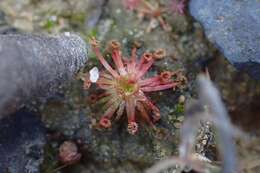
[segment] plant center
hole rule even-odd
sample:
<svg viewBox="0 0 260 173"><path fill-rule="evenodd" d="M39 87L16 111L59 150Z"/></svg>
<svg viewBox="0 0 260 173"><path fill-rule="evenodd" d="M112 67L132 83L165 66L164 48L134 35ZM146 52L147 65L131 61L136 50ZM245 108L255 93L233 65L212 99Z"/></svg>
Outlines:
<svg viewBox="0 0 260 173"><path fill-rule="evenodd" d="M138 86L136 82L130 79L128 78L130 77L121 77L117 82L117 88L120 94L125 95L123 96L128 96L133 94L138 90Z"/></svg>

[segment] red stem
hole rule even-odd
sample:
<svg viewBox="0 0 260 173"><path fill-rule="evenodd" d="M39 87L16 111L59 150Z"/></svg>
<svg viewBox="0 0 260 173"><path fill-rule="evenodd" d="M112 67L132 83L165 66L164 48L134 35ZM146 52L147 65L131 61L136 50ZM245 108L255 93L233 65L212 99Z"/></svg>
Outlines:
<svg viewBox="0 0 260 173"><path fill-rule="evenodd" d="M106 69L110 72L113 77L118 78L119 76L117 72L109 65L102 55L97 47L94 47L94 51L99 60Z"/></svg>
<svg viewBox="0 0 260 173"><path fill-rule="evenodd" d="M171 84L166 84L155 86L151 86L143 87L140 89L144 92L150 92L163 90L167 89L172 88L177 85L174 83L169 83Z"/></svg>
<svg viewBox="0 0 260 173"><path fill-rule="evenodd" d="M120 74L121 75L125 75L127 73L123 64L122 57L121 59L120 51L118 50L113 50L112 54L112 58Z"/></svg>

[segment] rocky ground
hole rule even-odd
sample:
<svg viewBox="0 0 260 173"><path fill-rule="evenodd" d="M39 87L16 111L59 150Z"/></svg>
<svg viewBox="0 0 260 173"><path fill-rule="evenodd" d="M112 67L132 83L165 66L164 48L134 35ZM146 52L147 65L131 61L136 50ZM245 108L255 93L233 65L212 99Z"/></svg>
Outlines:
<svg viewBox="0 0 260 173"><path fill-rule="evenodd" d="M168 12L162 15L173 30L165 31L156 21L151 32L146 32L149 25L149 18L142 20L138 19L137 13L125 9L120 0L100 0L96 1L86 0L79 1L59 0L26 0L22 1L14 0L0 2L0 33L16 32L29 33L47 33L54 34L67 32L76 33L87 41L90 36L96 36L100 41L104 51L106 42L112 39L118 40L122 44L124 56L130 56L132 45L138 43L140 47L137 52L140 56L144 51L153 51L158 48L164 48L167 53L166 57L157 61L148 75L152 75L165 70L175 71L181 70L188 80L183 86L174 90L161 91L149 95L159 108L161 112L161 119L156 125L156 130L144 124L140 124L140 129L137 135L133 136L126 131L127 124L125 118L113 124L113 128L108 130L100 129L96 125L101 115L99 106L90 102L89 97L94 91L83 89L82 75L95 66L101 67L91 51L85 67L79 71L74 80L65 88L63 92L55 95L39 106L37 110L47 131L47 143L44 148L44 157L41 166L41 173L66 172L76 172L80 173L95 172L141 172L160 160L173 156L177 156L180 139L180 128L184 118L184 108L186 101L197 97L195 86L196 76L207 68L212 79L218 86L234 123L254 136L259 135L259 109L260 84L250 78L247 74L237 71L207 39L201 25L192 18L188 10L188 4L184 15ZM196 152L217 164L220 159L217 153L215 135L211 126L206 124L201 127L196 146ZM60 162L58 157L59 147L64 141L72 141L76 143L82 156L80 161L75 164L67 165ZM246 146L238 141L241 156L250 155L244 162L258 159L259 150L254 148L249 155ZM169 0L161 0L160 4L167 4ZM152 1L154 5L158 1Z"/></svg>

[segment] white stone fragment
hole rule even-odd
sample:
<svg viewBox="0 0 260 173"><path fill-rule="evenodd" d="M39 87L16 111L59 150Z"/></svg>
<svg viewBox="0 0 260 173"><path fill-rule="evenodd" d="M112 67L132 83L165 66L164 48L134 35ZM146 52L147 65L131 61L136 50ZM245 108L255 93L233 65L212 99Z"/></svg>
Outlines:
<svg viewBox="0 0 260 173"><path fill-rule="evenodd" d="M68 37L72 35L71 34L70 32L64 32L64 35Z"/></svg>
<svg viewBox="0 0 260 173"><path fill-rule="evenodd" d="M90 81L94 83L96 83L99 78L99 71L97 67L93 67L89 72L90 76Z"/></svg>

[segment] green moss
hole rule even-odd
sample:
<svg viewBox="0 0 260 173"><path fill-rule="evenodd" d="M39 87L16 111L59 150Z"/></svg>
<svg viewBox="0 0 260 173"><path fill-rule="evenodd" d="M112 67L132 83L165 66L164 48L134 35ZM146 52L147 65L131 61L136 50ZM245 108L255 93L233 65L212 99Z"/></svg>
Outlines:
<svg viewBox="0 0 260 173"><path fill-rule="evenodd" d="M178 104L176 105L175 106L175 114L183 114L184 112L184 105L182 104Z"/></svg>
<svg viewBox="0 0 260 173"><path fill-rule="evenodd" d="M57 170L58 164L57 157L56 159L57 153L57 149L53 148L50 144L46 146L45 145L44 154L45 152L44 161L42 164L40 169L41 169L40 173L55 173L59 170Z"/></svg>
<svg viewBox="0 0 260 173"><path fill-rule="evenodd" d="M52 20L50 18L46 20L43 26L43 28L47 30L47 31L51 31L53 27L54 28L57 24L57 22Z"/></svg>
<svg viewBox="0 0 260 173"><path fill-rule="evenodd" d="M97 37L98 36L98 30L96 28L94 28L88 31L87 36L88 37L87 39L90 37ZM87 41L89 41L87 40Z"/></svg>
<svg viewBox="0 0 260 173"><path fill-rule="evenodd" d="M85 13L77 13L73 14L70 16L69 17L70 24L74 27L79 27L79 28L83 25L85 21L86 15Z"/></svg>
<svg viewBox="0 0 260 173"><path fill-rule="evenodd" d="M100 65L100 63L96 56L95 57L94 53L90 52L88 58L89 58L88 62L89 61L90 64L91 62L92 67Z"/></svg>

